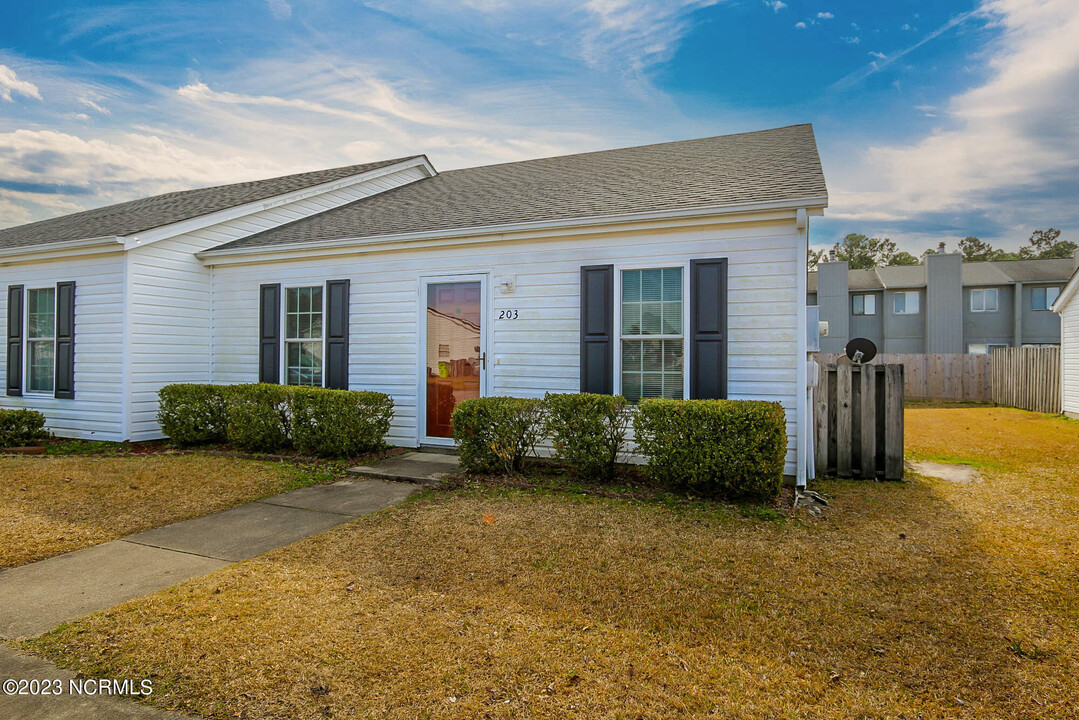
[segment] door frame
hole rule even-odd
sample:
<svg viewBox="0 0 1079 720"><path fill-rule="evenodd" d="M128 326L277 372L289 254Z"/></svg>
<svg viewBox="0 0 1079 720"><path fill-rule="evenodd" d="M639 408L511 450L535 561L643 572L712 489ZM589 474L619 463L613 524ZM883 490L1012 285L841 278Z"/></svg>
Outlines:
<svg viewBox="0 0 1079 720"><path fill-rule="evenodd" d="M416 372L417 385L416 430L417 445L443 446L451 447L455 444L452 438L431 437L427 435L426 425L427 391L427 351L428 337L426 317L427 309L428 286L447 283L466 282L480 282L480 354L488 353L488 363L490 363L489 344L490 322L489 271L464 273L422 276L418 280L417 314L418 354ZM484 369L481 364L479 390L481 398L487 396L489 369Z"/></svg>

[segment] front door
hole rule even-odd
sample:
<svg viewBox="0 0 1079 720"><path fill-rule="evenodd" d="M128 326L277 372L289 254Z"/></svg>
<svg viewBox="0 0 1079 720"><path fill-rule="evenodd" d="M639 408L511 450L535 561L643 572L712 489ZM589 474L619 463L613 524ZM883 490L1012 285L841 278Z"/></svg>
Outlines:
<svg viewBox="0 0 1079 720"><path fill-rule="evenodd" d="M452 438L451 415L456 404L468 399L480 397L482 373L486 364L486 356L483 350L482 316L483 304L483 283L479 280L430 282L426 287L426 436L432 438Z"/></svg>

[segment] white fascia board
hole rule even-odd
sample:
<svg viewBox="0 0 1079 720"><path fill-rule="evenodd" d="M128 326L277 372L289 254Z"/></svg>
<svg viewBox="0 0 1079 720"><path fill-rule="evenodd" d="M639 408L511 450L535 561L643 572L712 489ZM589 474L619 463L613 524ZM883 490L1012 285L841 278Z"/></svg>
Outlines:
<svg viewBox="0 0 1079 720"><path fill-rule="evenodd" d="M142 246L164 239L199 230L214 225L243 217L248 215L368 181L413 167L421 167L430 178L438 173L424 156L419 156L401 162L337 180L304 188L250 203L229 208L168 225L157 227L142 233L125 237L125 249Z"/></svg>
<svg viewBox="0 0 1079 720"><path fill-rule="evenodd" d="M750 222L757 220L794 220L798 209L810 207L823 208L828 204L826 196L796 200L716 206L529 222L382 235L220 250L212 249L195 254L207 265L244 262L255 262L316 254L323 256L332 251L344 253L426 246L510 240L527 240L564 235L568 232L613 232L612 226L635 225L634 229L652 226L670 227L716 223Z"/></svg>
<svg viewBox="0 0 1079 720"><path fill-rule="evenodd" d="M110 252L124 249L124 238L115 236L105 236L101 237L56 242L47 244L12 248L0 249L0 264L19 263L60 258L67 258L83 255L99 254L103 252Z"/></svg>
<svg viewBox="0 0 1079 720"><path fill-rule="evenodd" d="M1074 297L1079 291L1079 267L1073 273L1069 280L1050 309L1054 312L1058 314L1062 313L1065 307Z"/></svg>

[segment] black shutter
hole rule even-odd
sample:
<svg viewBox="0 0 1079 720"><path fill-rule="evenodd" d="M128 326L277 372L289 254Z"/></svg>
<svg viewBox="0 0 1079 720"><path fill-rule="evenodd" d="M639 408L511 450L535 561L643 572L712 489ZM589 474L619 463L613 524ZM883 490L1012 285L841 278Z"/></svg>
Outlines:
<svg viewBox="0 0 1079 720"><path fill-rule="evenodd" d="M725 399L727 395L727 301L728 275L727 258L694 260L690 263L690 284L691 316L689 366L690 376L690 397L694 399Z"/></svg>
<svg viewBox="0 0 1079 720"><path fill-rule="evenodd" d="M76 282L57 282L56 291L56 331L54 397L62 399L75 399L74 379L75 308L75 298Z"/></svg>
<svg viewBox="0 0 1079 720"><path fill-rule="evenodd" d="M614 265L581 267L581 369L581 392L613 394L613 368Z"/></svg>
<svg viewBox="0 0 1079 720"><path fill-rule="evenodd" d="M349 352L349 320L350 280L332 280L326 283L327 303L325 362L325 384L327 388L347 390L349 378L348 358Z"/></svg>
<svg viewBox="0 0 1079 720"><path fill-rule="evenodd" d="M7 342L6 365L6 393L10 396L22 396L22 359L23 337L22 333L23 325L23 285L8 287L7 312Z"/></svg>
<svg viewBox="0 0 1079 720"><path fill-rule="evenodd" d="M280 383L280 340L281 284L265 284L260 286L259 335L259 382L268 383Z"/></svg>

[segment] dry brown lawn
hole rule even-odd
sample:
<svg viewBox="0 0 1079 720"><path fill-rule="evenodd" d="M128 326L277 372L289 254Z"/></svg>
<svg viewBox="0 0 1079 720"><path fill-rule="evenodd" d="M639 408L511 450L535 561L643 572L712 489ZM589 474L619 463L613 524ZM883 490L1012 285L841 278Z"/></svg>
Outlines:
<svg viewBox="0 0 1079 720"><path fill-rule="evenodd" d="M1079 494L1079 424L1013 411L975 408L914 410L907 415L911 451L922 457L980 462L984 476L976 485L958 485L918 478L908 483L820 482L835 501L829 518L755 519L728 509L686 509L655 503L512 491L431 493L295 545L77 622L36 641L34 647L70 666L108 677L155 678L154 703L217 718L649 718L695 716L750 718L1074 718L1079 707L1079 533L1075 515Z"/></svg>
<svg viewBox="0 0 1079 720"><path fill-rule="evenodd" d="M245 460L184 454L180 455L104 457L76 456L46 457L0 456L0 569L19 565L99 543L153 527L221 510L290 488L296 481L295 472L288 466Z"/></svg>

